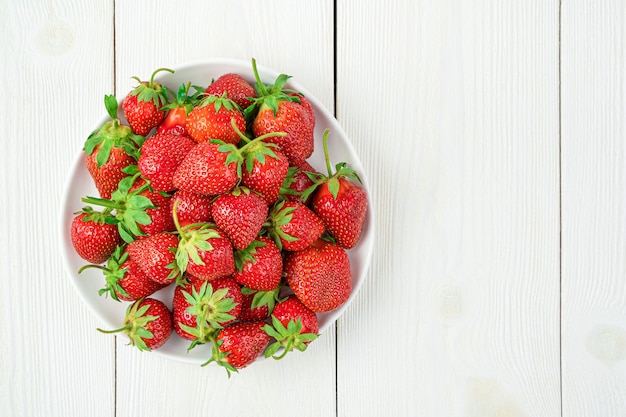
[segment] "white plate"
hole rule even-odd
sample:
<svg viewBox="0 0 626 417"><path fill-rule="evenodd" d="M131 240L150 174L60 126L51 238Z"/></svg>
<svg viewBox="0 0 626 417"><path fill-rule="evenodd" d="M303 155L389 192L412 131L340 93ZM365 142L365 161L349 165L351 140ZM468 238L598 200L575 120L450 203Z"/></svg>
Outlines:
<svg viewBox="0 0 626 417"><path fill-rule="evenodd" d="M71 242L70 227L75 212L86 206L80 199L85 196L98 196L97 191L84 165L84 153L80 150L71 169L65 188L61 210L61 235L63 252L69 276L79 295L97 316L102 323L101 328L113 329L121 326L128 303L115 301L108 297L98 295L98 290L104 286L104 278L100 270L88 269L79 275L77 270L87 263L75 253ZM330 129L328 145L332 166L339 162L344 161L357 171L365 189L369 190L367 178L360 161L344 131L330 112L309 92L291 78L286 87L302 92L310 102L316 113L315 140L315 149L313 154L308 160L314 168L321 172L326 173L322 144L322 135L325 129ZM253 84L254 80L251 62L226 59L214 59L187 63L176 68L173 74L161 72L155 79L176 92L181 83L190 81L194 85L206 87L211 81L223 74L231 72L239 74ZM348 251L351 264L352 278L352 293L346 303L336 310L318 315L321 333L334 323L350 304L358 292L366 276L372 254L374 238L374 210L370 199L363 232L359 244ZM173 333L166 344L152 353L182 362L199 364L204 363L210 356L210 345L199 346L187 353L188 342ZM272 83L280 73L257 64L258 71L263 83ZM170 306L173 293L173 285L153 295ZM94 128L100 126L109 119L106 115ZM83 132L85 139L90 132ZM84 329L84 331L97 331L94 329Z"/></svg>

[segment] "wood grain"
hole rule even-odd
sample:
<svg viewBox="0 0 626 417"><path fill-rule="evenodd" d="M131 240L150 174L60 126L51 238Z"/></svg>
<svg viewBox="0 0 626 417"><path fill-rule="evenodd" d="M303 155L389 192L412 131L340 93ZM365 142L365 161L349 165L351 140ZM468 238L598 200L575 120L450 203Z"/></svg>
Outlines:
<svg viewBox="0 0 626 417"><path fill-rule="evenodd" d="M626 179L625 157L626 117L626 7L622 1L595 2L583 1L568 1L563 3L562 26L562 120L563 270L562 302L563 350L563 416L587 415L620 416L626 413L626 299L625 263L626 236L624 232Z"/></svg>
<svg viewBox="0 0 626 417"><path fill-rule="evenodd" d="M21 2L2 2L0 17L3 58L0 73L0 91L3 98L0 113L0 123L2 127L0 175L0 225L0 247L2 271L0 290L4 298L0 308L0 416L31 416L114 415L114 342L104 341L95 330L97 322L77 295L67 277L58 241L59 210L69 167L93 126L104 112L103 102L94 92L110 90L112 86L112 20L101 17L112 15L111 3L90 4L78 1L54 2L25 1ZM86 394L97 393L99 402Z"/></svg>
<svg viewBox="0 0 626 417"><path fill-rule="evenodd" d="M62 417L152 415L268 416L315 416L614 417L626 415L625 191L626 187L626 5L622 0L434 1L429 0L308 2L231 0L171 2L137 1L7 0L0 2L0 127L0 294L0 416L57 416ZM58 238L59 210L69 168L87 135L104 114L103 94L125 94L135 83L131 76L147 77L154 69L212 57L250 59L293 76L338 116L364 166L375 208L377 245L366 282L345 315L304 353L261 362L228 379L223 369L178 363L128 347L125 339L95 332L100 324L76 294L67 275Z"/></svg>
<svg viewBox="0 0 626 417"><path fill-rule="evenodd" d="M337 114L368 169L377 209L379 243L370 274L359 299L341 320L338 330L338 415L517 416L560 416L559 329L558 2L400 2L388 3L351 1L337 3ZM352 48L358 43L372 46L368 48Z"/></svg>

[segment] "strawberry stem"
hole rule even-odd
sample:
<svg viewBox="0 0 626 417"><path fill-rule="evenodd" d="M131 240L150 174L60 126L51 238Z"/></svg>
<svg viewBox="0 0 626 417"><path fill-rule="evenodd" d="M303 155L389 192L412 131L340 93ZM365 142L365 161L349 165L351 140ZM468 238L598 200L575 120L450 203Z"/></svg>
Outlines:
<svg viewBox="0 0 626 417"><path fill-rule="evenodd" d="M78 274L82 273L85 270L91 268L95 268L106 272L110 271L110 269L101 265L92 264L88 264L83 266L78 270Z"/></svg>
<svg viewBox="0 0 626 417"><path fill-rule="evenodd" d="M175 71L171 69L167 68L159 68L152 73L149 83L149 87L151 87L151 89L154 85L154 78L157 73L162 71L166 71L170 73L174 73Z"/></svg>
<svg viewBox="0 0 626 417"><path fill-rule="evenodd" d="M329 134L329 129L326 129L323 134L323 148L324 150L325 160L329 178L333 175L331 166L330 161L327 143L327 139Z"/></svg>
<svg viewBox="0 0 626 417"><path fill-rule="evenodd" d="M112 334L122 332L128 330L129 330L132 328L132 324L130 323L120 328L112 330L106 330L99 328L97 328L98 331L102 333L108 334Z"/></svg>
<svg viewBox="0 0 626 417"><path fill-rule="evenodd" d="M124 210L126 208L124 204L117 203L113 201L105 199L93 197L81 197L81 201L88 204L94 204L103 207L114 209Z"/></svg>
<svg viewBox="0 0 626 417"><path fill-rule="evenodd" d="M253 143L257 143L262 141L267 138L271 137L275 137L279 136L282 137L286 136L286 132L270 132L260 136L254 138L254 139L250 140L244 133L239 130L237 126L234 118L231 118L231 125L235 131L246 144L240 148L239 147L239 152L242 152L250 147Z"/></svg>
<svg viewBox="0 0 626 417"><path fill-rule="evenodd" d="M267 89L261 80L257 69L256 61L253 57L252 61L252 65L253 71L257 84L258 87L263 96L268 95L268 91Z"/></svg>

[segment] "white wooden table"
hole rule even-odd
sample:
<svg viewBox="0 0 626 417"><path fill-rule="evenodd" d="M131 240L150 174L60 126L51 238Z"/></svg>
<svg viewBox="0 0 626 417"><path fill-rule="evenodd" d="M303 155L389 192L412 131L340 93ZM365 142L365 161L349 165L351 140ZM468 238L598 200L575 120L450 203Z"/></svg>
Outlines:
<svg viewBox="0 0 626 417"><path fill-rule="evenodd" d="M2 0L0 4L0 107L0 274L0 416L270 416L582 416L626 416L626 4L623 0L321 1L154 1ZM357 298L340 320L303 354L292 354L280 362L264 361L227 380L223 369L181 364L127 347L124 340L95 332L100 323L78 297L66 273L59 248L59 207L69 168L92 126L103 116L102 94L124 94L134 83L130 76L148 77L153 69L211 57L251 59L293 76L336 114L352 141L367 172L376 209L377 243L369 274Z"/></svg>

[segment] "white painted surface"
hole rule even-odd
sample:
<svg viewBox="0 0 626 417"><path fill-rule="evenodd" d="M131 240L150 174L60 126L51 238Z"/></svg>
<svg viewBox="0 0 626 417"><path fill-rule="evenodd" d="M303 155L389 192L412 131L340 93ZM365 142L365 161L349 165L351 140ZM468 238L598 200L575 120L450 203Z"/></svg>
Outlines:
<svg viewBox="0 0 626 417"><path fill-rule="evenodd" d="M8 0L1 3L0 124L5 135L0 142L0 290L5 298L0 308L0 416L126 416L130 415L311 416L626 416L626 299L624 226L626 83L626 7L622 1L419 1L321 1L303 2L273 1L103 2ZM365 166L377 210L377 246L367 281L347 313L304 354L260 363L227 380L222 369L181 364L132 350L124 342L95 332L98 322L80 300L67 279L58 245L59 203L70 165L94 122L102 118L102 94L126 92L134 75L145 76L158 67L218 56L257 61L292 75L337 115Z"/></svg>

